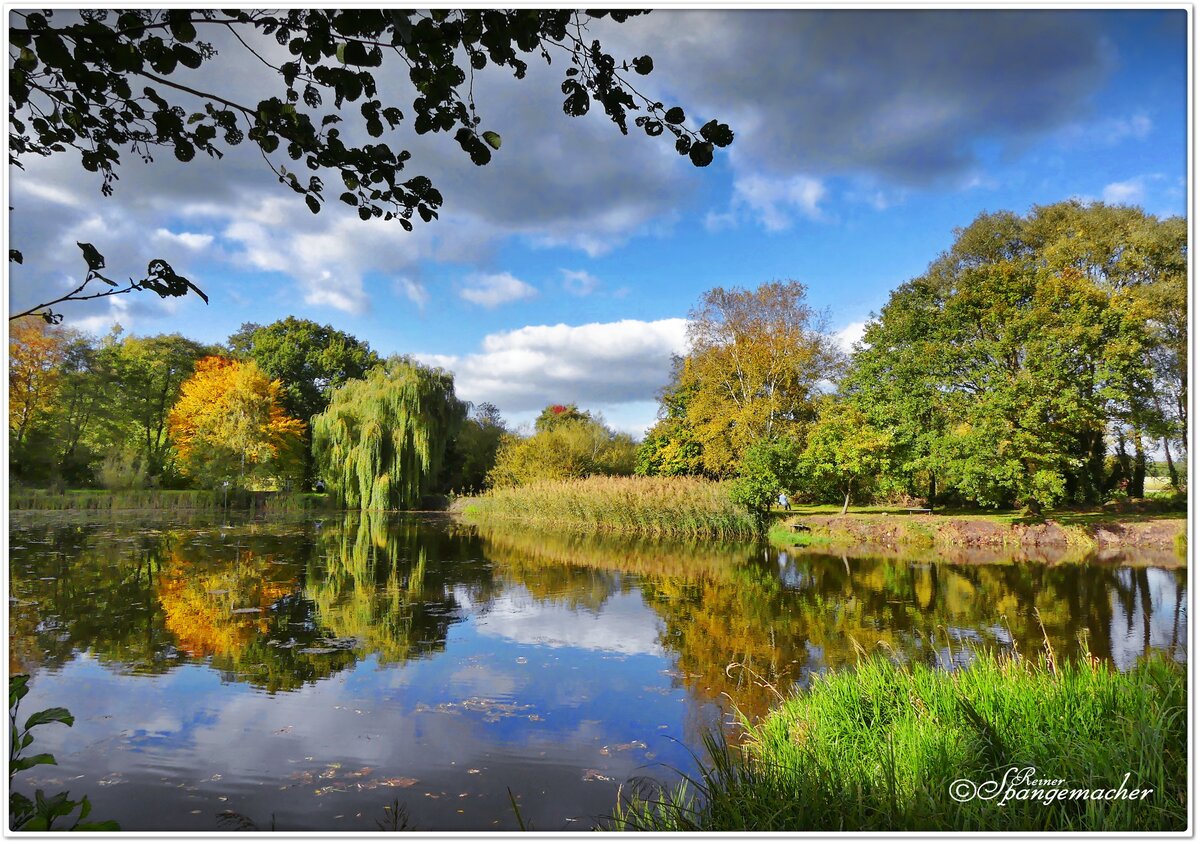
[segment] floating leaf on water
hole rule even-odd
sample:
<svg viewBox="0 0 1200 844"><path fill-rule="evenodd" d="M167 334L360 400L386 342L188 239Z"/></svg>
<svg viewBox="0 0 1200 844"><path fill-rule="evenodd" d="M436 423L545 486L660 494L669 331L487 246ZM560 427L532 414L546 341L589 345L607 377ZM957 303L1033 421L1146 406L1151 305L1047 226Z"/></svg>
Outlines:
<svg viewBox="0 0 1200 844"><path fill-rule="evenodd" d="M635 740L631 742L614 745L613 749L617 751L626 751L636 749L646 749L647 745L639 740Z"/></svg>
<svg viewBox="0 0 1200 844"><path fill-rule="evenodd" d="M339 650L336 648L309 647L305 648L297 649L297 653L306 654L323 655L335 653Z"/></svg>
<svg viewBox="0 0 1200 844"><path fill-rule="evenodd" d="M472 769L468 769L467 773L470 774L479 774L481 769L473 768Z"/></svg>
<svg viewBox="0 0 1200 844"><path fill-rule="evenodd" d="M525 664L528 662L527 658L523 657L517 657L516 660L515 660L517 664Z"/></svg>
<svg viewBox="0 0 1200 844"><path fill-rule="evenodd" d="M407 777L391 777L378 780L379 784L392 787L408 788L418 783L418 779ZM427 792L426 796L430 796Z"/></svg>
<svg viewBox="0 0 1200 844"><path fill-rule="evenodd" d="M612 777L607 776L600 771L595 769L586 769L582 777L583 781L600 781L607 782L614 781Z"/></svg>

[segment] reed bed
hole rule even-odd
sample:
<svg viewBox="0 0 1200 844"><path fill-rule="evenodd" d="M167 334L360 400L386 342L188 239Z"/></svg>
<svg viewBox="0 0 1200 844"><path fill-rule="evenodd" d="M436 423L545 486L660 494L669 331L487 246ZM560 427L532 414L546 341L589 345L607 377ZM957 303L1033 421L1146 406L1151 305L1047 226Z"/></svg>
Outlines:
<svg viewBox="0 0 1200 844"><path fill-rule="evenodd" d="M221 494L208 490L164 490L160 489L115 491L103 490L70 490L61 492L25 489L12 489L9 496L9 509L13 511L30 510L67 511L152 510L207 510L222 507Z"/></svg>
<svg viewBox="0 0 1200 844"><path fill-rule="evenodd" d="M1148 657L1126 673L1085 659L1058 666L1052 659L1035 664L981 653L966 667L952 672L921 666L902 667L882 658L867 659L855 669L818 679L807 691L793 694L758 726L747 725L746 743L735 751L717 734L705 740L708 757L699 774L669 788L648 780L627 787L608 825L622 830L1017 831L1183 831L1187 824L1187 697L1185 669L1160 656ZM1062 781L1056 785L1028 783L1028 779ZM995 793L988 783L1007 783Z"/></svg>
<svg viewBox="0 0 1200 844"><path fill-rule="evenodd" d="M624 477L594 476L581 479L536 482L518 487L494 489L481 496L457 501L454 510L472 521L510 520L547 527L597 532L690 538L741 539L754 537L760 528L753 517L730 499L725 484L693 478Z"/></svg>

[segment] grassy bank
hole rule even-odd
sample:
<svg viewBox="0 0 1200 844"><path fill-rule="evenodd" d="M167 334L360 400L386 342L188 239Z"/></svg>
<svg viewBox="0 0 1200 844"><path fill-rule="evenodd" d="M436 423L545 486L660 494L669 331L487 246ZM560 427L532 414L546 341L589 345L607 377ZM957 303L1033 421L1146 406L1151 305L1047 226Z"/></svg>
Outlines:
<svg viewBox="0 0 1200 844"><path fill-rule="evenodd" d="M9 511L34 510L67 511L148 510L204 510L220 508L222 504L221 496L210 490L138 490L120 491L98 490L70 490L59 492L40 490L12 489L9 496Z"/></svg>
<svg viewBox="0 0 1200 844"><path fill-rule="evenodd" d="M118 511L200 511L219 510L226 506L238 510L258 509L268 515L303 513L333 510L335 505L330 495L319 493L277 493L258 494L244 491L224 493L207 490L71 490L56 492L42 490L12 489L9 496L9 511L64 511L87 512Z"/></svg>
<svg viewBox="0 0 1200 844"><path fill-rule="evenodd" d="M1055 511L1043 520L1030 519L1018 513L957 512L911 515L879 508L856 508L843 517L834 507L807 507L788 512L777 511L768 535L771 542L782 547L825 546L849 550L861 545L894 546L909 550L970 548L1033 552L1030 557L1040 559L1050 550L1055 558L1080 557L1096 551L1137 548L1186 554L1186 519L1179 513L1123 513L1100 510Z"/></svg>
<svg viewBox="0 0 1200 844"><path fill-rule="evenodd" d="M708 741L709 760L701 776L672 791L643 785L640 795L626 795L610 820L614 828L630 830L893 830L1002 831L1025 830L1133 831L1183 830L1187 824L1186 674L1182 668L1160 657L1145 660L1127 674L1082 660L1056 668L982 654L967 668L950 673L921 666L899 667L881 657L865 661L857 669L826 676L782 703L760 726L748 727L748 742L737 752L716 739ZM1044 790L1040 798L1017 793L1004 803L985 786L974 799L954 800L972 795L974 788L954 781L1000 782L1011 769L1035 769L1034 778L1064 781L1056 786L1015 785ZM1050 789L1118 789L1124 784L1127 790L1152 790L1138 799L1045 799ZM1009 773L1008 786L1019 776Z"/></svg>
<svg viewBox="0 0 1200 844"><path fill-rule="evenodd" d="M539 482L519 487L492 490L480 496L455 502L453 510L469 520L484 523L497 520L509 520L541 526L576 530L660 536L718 538L751 538L757 534L757 526L753 518L730 500L724 485L694 478L618 477L592 477L576 480Z"/></svg>

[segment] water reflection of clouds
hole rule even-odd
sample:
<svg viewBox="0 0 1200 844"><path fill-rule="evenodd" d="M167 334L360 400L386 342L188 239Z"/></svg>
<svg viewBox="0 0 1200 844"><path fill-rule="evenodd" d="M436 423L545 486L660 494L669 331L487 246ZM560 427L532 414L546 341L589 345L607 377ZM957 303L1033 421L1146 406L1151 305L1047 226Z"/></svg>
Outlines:
<svg viewBox="0 0 1200 844"><path fill-rule="evenodd" d="M659 642L664 626L659 616L647 607L638 593L612 594L599 612L573 610L565 606L538 601L523 589L514 589L493 600L485 611L471 622L481 635L500 637L519 643L552 647L571 647L632 655L636 654L660 656L665 652Z"/></svg>

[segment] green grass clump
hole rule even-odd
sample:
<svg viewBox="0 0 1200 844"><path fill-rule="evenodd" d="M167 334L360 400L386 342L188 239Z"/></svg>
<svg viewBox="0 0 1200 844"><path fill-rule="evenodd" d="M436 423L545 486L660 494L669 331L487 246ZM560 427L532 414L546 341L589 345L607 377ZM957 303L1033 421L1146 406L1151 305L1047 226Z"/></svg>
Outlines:
<svg viewBox="0 0 1200 844"><path fill-rule="evenodd" d="M31 489L10 489L9 510L94 511L123 510L202 510L219 508L222 503L220 494L208 490L166 490L160 489L115 491L103 490L68 490L60 492Z"/></svg>
<svg viewBox="0 0 1200 844"><path fill-rule="evenodd" d="M771 544L781 547L807 547L827 545L832 544L833 538L827 535L815 535L810 531L805 532L793 530L786 524L777 522L769 528L767 538Z"/></svg>
<svg viewBox="0 0 1200 844"><path fill-rule="evenodd" d="M661 536L719 538L725 539L750 538L758 533L758 524L750 514L730 500L725 484L695 478L626 477L595 476L581 479L536 482L518 487L494 489L481 496L456 502L456 510L465 517L483 522L506 519L547 527L559 527L578 530Z"/></svg>
<svg viewBox="0 0 1200 844"><path fill-rule="evenodd" d="M748 727L747 743L737 752L716 736L706 741L709 758L700 775L672 788L643 785L619 804L610 823L621 830L688 830L1009 831L1020 830L1145 831L1184 830L1187 824L1187 698L1185 670L1162 657L1147 658L1127 673L1083 660L1057 667L982 654L966 668L949 672L919 665L904 667L878 657L863 662L854 670L818 678L809 690L792 695L758 727ZM1006 772L1033 767L1037 779L1063 780L1062 785L1016 786L1043 789L1152 789L1141 799L1032 799L1016 795L1000 806L1000 798L956 801L949 792L954 781L1003 782Z"/></svg>
<svg viewBox="0 0 1200 844"><path fill-rule="evenodd" d="M337 503L335 497L329 493L303 492L273 494L265 498L265 511L267 515L319 512L333 511L337 509Z"/></svg>

